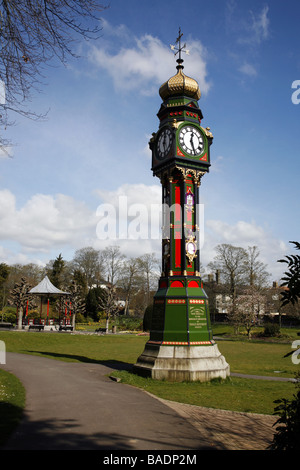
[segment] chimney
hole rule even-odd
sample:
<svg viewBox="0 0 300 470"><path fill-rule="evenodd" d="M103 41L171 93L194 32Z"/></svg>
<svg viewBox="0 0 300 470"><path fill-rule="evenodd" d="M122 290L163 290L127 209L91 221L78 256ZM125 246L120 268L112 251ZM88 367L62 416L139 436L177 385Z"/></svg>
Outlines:
<svg viewBox="0 0 300 470"><path fill-rule="evenodd" d="M220 271L218 270L216 270L216 283L219 284Z"/></svg>

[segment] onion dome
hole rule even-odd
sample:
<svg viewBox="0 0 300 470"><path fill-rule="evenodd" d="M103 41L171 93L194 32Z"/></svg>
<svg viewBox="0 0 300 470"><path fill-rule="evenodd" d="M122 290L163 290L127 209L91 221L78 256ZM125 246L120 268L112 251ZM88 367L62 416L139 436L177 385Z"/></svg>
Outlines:
<svg viewBox="0 0 300 470"><path fill-rule="evenodd" d="M171 97L175 96L182 95L198 100L200 99L201 95L200 89L197 81L185 75L182 71L183 67L180 63L177 67L178 72L162 85L159 90L160 97L164 100Z"/></svg>

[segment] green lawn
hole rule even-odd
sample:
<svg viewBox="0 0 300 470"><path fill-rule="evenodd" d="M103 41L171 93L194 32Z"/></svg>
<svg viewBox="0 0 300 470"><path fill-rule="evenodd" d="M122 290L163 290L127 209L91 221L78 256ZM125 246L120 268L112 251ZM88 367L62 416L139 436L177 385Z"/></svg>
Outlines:
<svg viewBox="0 0 300 470"><path fill-rule="evenodd" d="M246 412L272 414L274 409L274 400L283 397L290 399L295 392L295 385L289 382L282 382L237 378L224 381L213 381L209 383L171 383L142 378L123 370L114 370L113 374L121 377L123 382L142 388L162 398L201 406ZM121 366L134 364L144 348L147 336L121 334L113 335L84 335L64 333L17 332L13 331L0 332L0 340L5 342L7 352L16 352L26 354L37 354L42 356L65 361L95 362L108 364L114 361L118 362ZM293 377L300 367L293 364L290 357L283 357L292 351L291 344L223 340L218 342L218 347L230 365L231 372L235 372L254 375Z"/></svg>
<svg viewBox="0 0 300 470"><path fill-rule="evenodd" d="M0 446L4 443L6 439L18 423L22 416L22 412L25 405L25 391L20 381L12 374L0 368Z"/></svg>
<svg viewBox="0 0 300 470"><path fill-rule="evenodd" d="M243 412L265 414L273 414L274 410L274 400L284 397L290 399L293 395L295 391L295 385L289 382L280 382L239 378L233 377L224 381L214 380L208 383L200 383L196 382L188 383L171 383L138 377L126 371L114 371L113 375L121 378L123 382L143 389L161 398L182 403L212 408Z"/></svg>
<svg viewBox="0 0 300 470"><path fill-rule="evenodd" d="M29 354L36 354L66 361L79 361L83 362L92 361L100 362L107 361L115 361L134 364L143 350L148 337L134 334L100 335L75 335L67 333L25 332L8 331L0 333L0 339L5 342L7 351ZM267 343L251 341L236 341L222 340L217 342L219 349L230 365L231 371L245 374L290 377L297 371L297 366L292 363L291 357L283 357L293 351L290 343Z"/></svg>

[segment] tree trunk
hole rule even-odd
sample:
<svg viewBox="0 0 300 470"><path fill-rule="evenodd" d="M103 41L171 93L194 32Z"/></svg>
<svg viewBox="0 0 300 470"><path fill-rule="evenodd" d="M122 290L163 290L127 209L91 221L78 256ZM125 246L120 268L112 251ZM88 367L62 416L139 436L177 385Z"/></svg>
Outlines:
<svg viewBox="0 0 300 470"><path fill-rule="evenodd" d="M18 313L18 323L17 328L18 330L22 330L22 326L23 312L23 307L20 307Z"/></svg>

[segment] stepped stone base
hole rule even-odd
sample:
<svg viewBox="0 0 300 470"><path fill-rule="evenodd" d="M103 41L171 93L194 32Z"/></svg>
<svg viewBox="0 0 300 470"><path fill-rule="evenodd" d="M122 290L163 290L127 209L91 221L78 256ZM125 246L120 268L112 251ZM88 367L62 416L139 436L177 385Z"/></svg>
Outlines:
<svg viewBox="0 0 300 470"><path fill-rule="evenodd" d="M147 342L144 351L134 366L134 372L140 375L159 380L165 380L177 382L188 381L198 381L205 382L215 378L225 378L230 375L230 368L224 357L220 353L216 344L205 346L166 346L159 344L152 344Z"/></svg>

